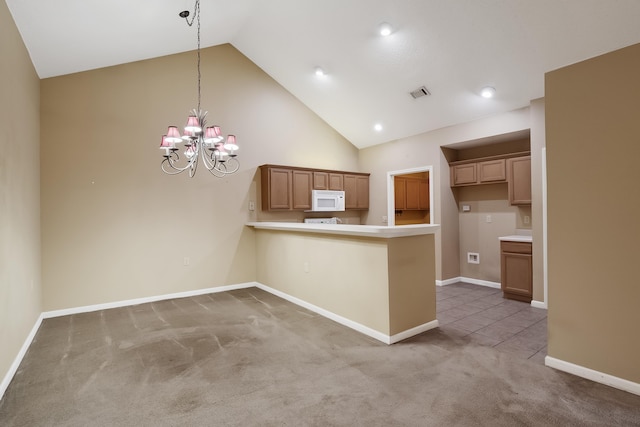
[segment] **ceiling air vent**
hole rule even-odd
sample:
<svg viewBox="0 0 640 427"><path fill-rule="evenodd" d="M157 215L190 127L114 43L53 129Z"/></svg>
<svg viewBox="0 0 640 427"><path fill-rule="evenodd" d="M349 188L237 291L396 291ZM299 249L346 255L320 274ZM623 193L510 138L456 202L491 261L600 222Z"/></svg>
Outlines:
<svg viewBox="0 0 640 427"><path fill-rule="evenodd" d="M430 93L426 87L424 86L410 92L410 95L415 99L425 96L430 95Z"/></svg>

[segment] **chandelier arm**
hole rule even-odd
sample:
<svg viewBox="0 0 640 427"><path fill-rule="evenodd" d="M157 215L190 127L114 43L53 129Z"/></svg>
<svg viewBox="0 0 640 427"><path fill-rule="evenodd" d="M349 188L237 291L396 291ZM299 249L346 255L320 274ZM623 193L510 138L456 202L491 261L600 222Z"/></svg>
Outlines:
<svg viewBox="0 0 640 427"><path fill-rule="evenodd" d="M202 155L202 159L205 166L208 170L212 170L211 169L216 167L217 159L216 161L215 155L215 151L211 151L207 153L208 149L203 148Z"/></svg>
<svg viewBox="0 0 640 427"><path fill-rule="evenodd" d="M185 170L184 168L176 168L168 158L165 158L162 163L161 167L164 173L171 175L175 175L179 174ZM172 169L166 169L165 166L168 165Z"/></svg>
<svg viewBox="0 0 640 427"><path fill-rule="evenodd" d="M239 170L240 164L237 158L233 157L226 160L225 164L225 168L226 174L231 174L236 172Z"/></svg>
<svg viewBox="0 0 640 427"><path fill-rule="evenodd" d="M209 170L210 173L215 176L219 178L223 177L227 174L225 170L220 168L225 168L225 167L224 163L218 162L217 162L216 166Z"/></svg>

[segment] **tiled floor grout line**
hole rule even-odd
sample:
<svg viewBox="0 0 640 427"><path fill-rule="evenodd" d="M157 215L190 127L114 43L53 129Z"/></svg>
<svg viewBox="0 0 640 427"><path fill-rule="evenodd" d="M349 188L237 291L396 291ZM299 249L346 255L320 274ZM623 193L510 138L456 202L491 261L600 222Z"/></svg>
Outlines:
<svg viewBox="0 0 640 427"><path fill-rule="evenodd" d="M546 353L546 312L542 309L532 308L528 304L506 299L502 300L501 291L497 289L463 283L445 286L436 291L437 297L437 306L448 300L447 308L437 312L437 317L445 322L440 326L457 334L479 340L481 344L511 353L523 358L534 359L541 363ZM494 319L495 314L489 314L496 309L504 309L510 312L506 316ZM474 302L486 300L484 304L496 301L496 296L501 300L487 307L473 306ZM476 298L470 300L468 296L479 289L488 289ZM461 311L468 310L469 306L479 310L460 317ZM492 322L485 325L484 321L474 324L475 315ZM457 308L458 312L452 311L446 321L442 318L447 316L447 312ZM494 293L487 290L493 289ZM515 307L506 309L503 307Z"/></svg>

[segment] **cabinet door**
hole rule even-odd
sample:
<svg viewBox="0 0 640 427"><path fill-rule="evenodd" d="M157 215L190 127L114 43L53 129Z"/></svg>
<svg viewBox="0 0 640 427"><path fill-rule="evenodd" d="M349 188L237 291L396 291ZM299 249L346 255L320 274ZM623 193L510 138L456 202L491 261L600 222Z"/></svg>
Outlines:
<svg viewBox="0 0 640 427"><path fill-rule="evenodd" d="M267 207L267 210L290 210L292 206L291 201L291 170L275 168L269 168L267 175L267 183L263 182L262 186L266 185L267 190L266 195L263 191L263 210Z"/></svg>
<svg viewBox="0 0 640 427"><path fill-rule="evenodd" d="M419 210L430 210L430 198L429 179L420 179L419 182Z"/></svg>
<svg viewBox="0 0 640 427"><path fill-rule="evenodd" d="M312 207L311 200L311 196L313 173L310 171L292 170L292 208L297 209L310 210Z"/></svg>
<svg viewBox="0 0 640 427"><path fill-rule="evenodd" d="M504 297L523 301L530 302L532 298L532 244L525 242L516 242L502 241L501 246L501 286Z"/></svg>
<svg viewBox="0 0 640 427"><path fill-rule="evenodd" d="M329 174L326 172L318 172L314 171L313 174L313 189L320 190L326 190L328 189L329 179Z"/></svg>
<svg viewBox="0 0 640 427"><path fill-rule="evenodd" d="M402 210L406 209L406 179L398 177L394 177L394 192L395 206L395 210Z"/></svg>
<svg viewBox="0 0 640 427"><path fill-rule="evenodd" d="M420 181L417 179L406 179L406 210L420 210Z"/></svg>
<svg viewBox="0 0 640 427"><path fill-rule="evenodd" d="M497 159L499 160L494 160L479 162L478 165L479 182L481 183L505 181L507 179L505 159Z"/></svg>
<svg viewBox="0 0 640 427"><path fill-rule="evenodd" d="M345 203L345 209L357 209L357 194L356 175L351 175L345 174L343 180L344 178Z"/></svg>
<svg viewBox="0 0 640 427"><path fill-rule="evenodd" d="M532 256L528 254L502 252L501 257L501 285L505 297L530 302L532 298Z"/></svg>
<svg viewBox="0 0 640 427"><path fill-rule="evenodd" d="M508 158L507 165L509 175L508 184L509 200L512 205L531 205L531 160L529 156L515 158L509 159Z"/></svg>
<svg viewBox="0 0 640 427"><path fill-rule="evenodd" d="M451 172L451 186L456 186L476 184L477 182L477 167L476 163L468 163L470 164L455 165L450 168Z"/></svg>
<svg viewBox="0 0 640 427"><path fill-rule="evenodd" d="M343 175L344 174L330 173L329 174L329 190L337 190L341 191L344 190Z"/></svg>
<svg viewBox="0 0 640 427"><path fill-rule="evenodd" d="M344 174L343 178L345 195L345 209L369 209L369 176L358 175Z"/></svg>
<svg viewBox="0 0 640 427"><path fill-rule="evenodd" d="M357 198L356 203L357 209L369 209L369 176L357 176L356 178Z"/></svg>

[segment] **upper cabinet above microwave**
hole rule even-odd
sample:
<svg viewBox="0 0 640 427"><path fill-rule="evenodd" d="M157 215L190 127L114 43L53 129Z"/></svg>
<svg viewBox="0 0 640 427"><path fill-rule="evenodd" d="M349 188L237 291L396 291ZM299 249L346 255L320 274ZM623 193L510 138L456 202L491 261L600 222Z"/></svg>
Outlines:
<svg viewBox="0 0 640 427"><path fill-rule="evenodd" d="M260 167L261 173L261 194L263 211L289 211L293 210L306 211L312 210L312 190L345 190L345 210L366 210L369 206L369 174L363 173L324 170L272 165L264 165Z"/></svg>

